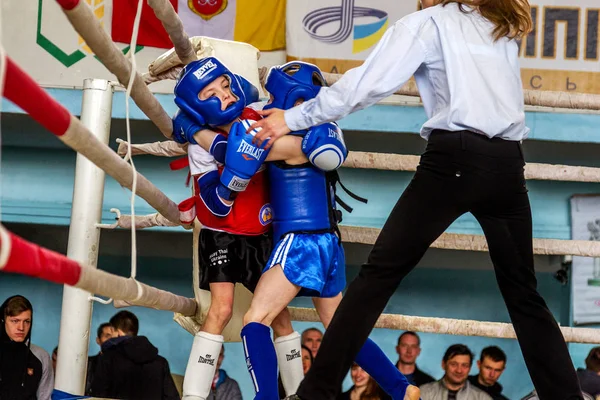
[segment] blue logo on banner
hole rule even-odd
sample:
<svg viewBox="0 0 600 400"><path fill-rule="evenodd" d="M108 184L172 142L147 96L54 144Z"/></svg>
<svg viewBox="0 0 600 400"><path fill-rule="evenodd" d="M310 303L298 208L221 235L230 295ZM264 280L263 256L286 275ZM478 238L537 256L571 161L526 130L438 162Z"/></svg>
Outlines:
<svg viewBox="0 0 600 400"><path fill-rule="evenodd" d="M344 42L353 33L353 54L366 50L375 44L380 40L387 28L389 19L386 11L365 7L359 7L355 6L355 0L342 0L341 6L320 8L309 13L304 17L302 22L305 30L312 38L325 43L336 44ZM323 35L318 33L319 29L333 23L339 23L338 29L334 33ZM374 21L359 24L353 21L357 18L362 18L377 19Z"/></svg>

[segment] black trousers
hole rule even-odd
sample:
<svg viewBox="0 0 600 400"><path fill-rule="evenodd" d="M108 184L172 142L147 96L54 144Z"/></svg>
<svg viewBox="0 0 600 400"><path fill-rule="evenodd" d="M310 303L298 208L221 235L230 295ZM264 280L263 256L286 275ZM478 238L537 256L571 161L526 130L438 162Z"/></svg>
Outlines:
<svg viewBox="0 0 600 400"><path fill-rule="evenodd" d="M485 136L465 131L459 132L434 131L430 138L415 175L395 206L359 274L350 285L325 335L316 360L298 390L298 395L304 400L327 400L334 399L353 360L367 338L389 299L403 279L417 264L431 244L442 234L451 223L464 213L471 212L479 222L486 237L498 284L516 332L521 349L532 380L542 400L582 399L579 383L563 337L553 316L538 291L533 262L531 211L524 176L524 162L520 143Z"/></svg>

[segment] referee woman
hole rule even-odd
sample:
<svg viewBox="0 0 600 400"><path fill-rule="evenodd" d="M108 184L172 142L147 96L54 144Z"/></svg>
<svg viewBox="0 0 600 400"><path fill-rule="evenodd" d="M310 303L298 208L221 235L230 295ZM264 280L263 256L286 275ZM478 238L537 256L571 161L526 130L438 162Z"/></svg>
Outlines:
<svg viewBox="0 0 600 400"><path fill-rule="evenodd" d="M339 119L351 113L369 106L392 94L414 74L428 118L420 133L428 142L416 173L392 211L359 275L350 285L326 333L314 364L298 390L298 398L305 400L329 400L335 398L345 375L389 299L402 280L417 264L433 241L458 217L470 211L478 221L486 237L498 284L516 332L521 349L533 383L542 400L582 399L580 387L563 337L555 320L538 292L533 262L531 210L524 178L524 162L521 145L530 130L525 126L524 104L516 39L523 37L533 28L528 0L422 0L424 10L411 14L396 22L385 34L363 65L349 71L335 84L321 90L316 98L287 111L269 110L262 112L267 117L250 128L263 128L257 136L258 141Z"/></svg>

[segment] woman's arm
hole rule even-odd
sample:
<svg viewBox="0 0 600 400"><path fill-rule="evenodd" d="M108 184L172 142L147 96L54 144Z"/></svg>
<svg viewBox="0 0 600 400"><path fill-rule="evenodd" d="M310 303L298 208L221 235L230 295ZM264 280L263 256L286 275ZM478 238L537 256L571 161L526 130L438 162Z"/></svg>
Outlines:
<svg viewBox="0 0 600 400"><path fill-rule="evenodd" d="M332 86L321 89L317 97L284 112L285 122L291 131L304 129L324 123L338 120L349 114L372 105L393 93L409 80L426 58L426 51L424 45L416 34L399 20L384 35L376 47L362 65L347 72Z"/></svg>
<svg viewBox="0 0 600 400"><path fill-rule="evenodd" d="M255 137L254 141L260 145L269 138L266 144L267 149L287 133L301 130L328 122L336 121L351 113L367 107L392 94L406 82L426 59L426 47L416 34L399 20L395 25L388 30L373 51L361 66L348 71L331 87L322 88L316 98L285 111L278 109L263 110L259 112L264 118L250 126L248 131L259 130Z"/></svg>

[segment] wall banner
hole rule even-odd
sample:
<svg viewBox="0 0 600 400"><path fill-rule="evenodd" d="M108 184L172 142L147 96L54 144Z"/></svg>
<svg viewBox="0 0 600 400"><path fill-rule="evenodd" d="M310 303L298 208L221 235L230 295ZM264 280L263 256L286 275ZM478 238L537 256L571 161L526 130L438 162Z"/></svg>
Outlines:
<svg viewBox="0 0 600 400"><path fill-rule="evenodd" d="M535 28L520 44L520 51L523 83L525 88L530 89L579 92L600 94L600 7L597 0L531 0L531 10ZM287 49L288 59L301 59L315 63L325 71L342 73L360 64L370 53L387 28L406 15L416 11L419 7L417 1L353 0L307 0L303 1L287 1Z"/></svg>
<svg viewBox="0 0 600 400"><path fill-rule="evenodd" d="M600 323L600 258L582 257L573 256L571 276L572 310L574 324L583 324ZM572 240L600 240L600 195L584 195L571 197L571 216Z"/></svg>

